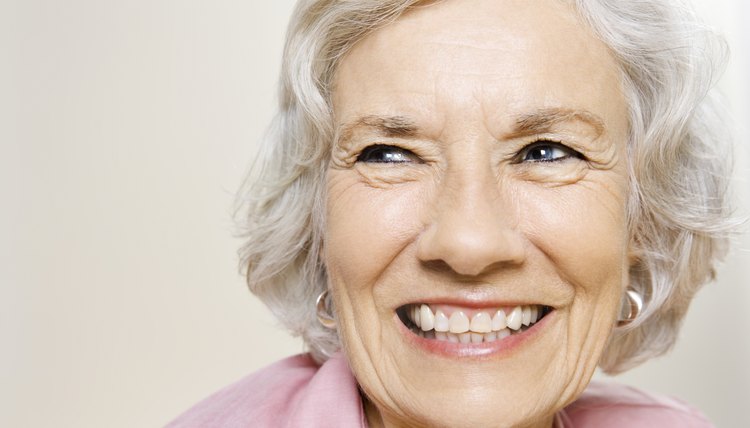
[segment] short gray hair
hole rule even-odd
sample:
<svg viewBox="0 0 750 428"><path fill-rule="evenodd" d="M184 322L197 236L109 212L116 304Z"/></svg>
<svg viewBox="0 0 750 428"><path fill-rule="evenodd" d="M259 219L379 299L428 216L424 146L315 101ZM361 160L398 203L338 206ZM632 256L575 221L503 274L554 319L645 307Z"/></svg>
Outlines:
<svg viewBox="0 0 750 428"><path fill-rule="evenodd" d="M714 277L715 266L727 250L727 233L737 225L730 215L727 196L732 150L723 115L712 88L726 60L727 49L722 38L703 26L687 3L677 0L560 0L573 2L582 19L607 46L619 65L630 111L628 148L630 181L628 225L637 254L630 271L631 287L644 295L645 307L632 325L614 330L599 365L609 373L623 371L671 349L686 311L697 290ZM405 11L434 3L417 0L302 0L297 5L288 30L281 75L278 113L261 146L259 162L246 180L238 200L246 240L239 253L250 290L257 295L295 336L300 334L319 363L341 346L336 331L324 328L316 320L315 299L328 285L321 257L324 225L325 175L334 136L330 98L332 81L339 61L359 39L397 19Z"/></svg>

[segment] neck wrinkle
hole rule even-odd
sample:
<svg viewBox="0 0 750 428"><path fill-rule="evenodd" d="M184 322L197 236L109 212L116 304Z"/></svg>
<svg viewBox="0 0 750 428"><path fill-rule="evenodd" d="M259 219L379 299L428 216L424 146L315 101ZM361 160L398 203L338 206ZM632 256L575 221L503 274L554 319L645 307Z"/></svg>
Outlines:
<svg viewBox="0 0 750 428"><path fill-rule="evenodd" d="M401 428L406 426L393 423L386 422L381 413L377 408L365 395L361 389L359 391L361 400L362 416L362 428ZM551 419L551 424L546 424L540 425L536 428L572 428L572 424L564 409L559 410ZM413 428L413 424L408 427Z"/></svg>

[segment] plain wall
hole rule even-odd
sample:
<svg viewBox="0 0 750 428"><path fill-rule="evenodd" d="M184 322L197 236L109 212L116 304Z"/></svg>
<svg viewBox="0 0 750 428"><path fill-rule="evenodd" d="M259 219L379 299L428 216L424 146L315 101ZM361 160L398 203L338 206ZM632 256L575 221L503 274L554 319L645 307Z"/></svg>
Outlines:
<svg viewBox="0 0 750 428"><path fill-rule="evenodd" d="M8 0L0 2L0 335L0 427L108 427L159 426L216 389L279 358L302 351L302 344L279 329L270 314L247 290L238 272L231 214L233 196L272 115L284 32L293 1L99 0ZM715 282L697 296L675 352L620 377L623 381L654 391L677 395L705 411L720 427L750 426L750 368L749 311L750 241L746 234L737 238L737 245ZM700 4L708 19L727 33L735 53L722 84L740 125L736 193L741 212L748 212L748 120L750 116L750 32L745 24L750 18L750 6L740 0L708 2Z"/></svg>

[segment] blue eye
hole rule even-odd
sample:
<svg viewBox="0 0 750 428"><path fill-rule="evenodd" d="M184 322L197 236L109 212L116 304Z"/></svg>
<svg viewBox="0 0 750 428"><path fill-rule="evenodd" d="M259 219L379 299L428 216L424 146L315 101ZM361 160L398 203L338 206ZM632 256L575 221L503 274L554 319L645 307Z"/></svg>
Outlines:
<svg viewBox="0 0 750 428"><path fill-rule="evenodd" d="M418 156L406 149L395 146L379 144L376 144L365 148L357 157L357 162L374 163L412 163L410 162L422 163Z"/></svg>
<svg viewBox="0 0 750 428"><path fill-rule="evenodd" d="M520 162L551 162L558 161L570 158L575 158L582 159L583 157L580 153L559 143L551 141L538 141L524 148L520 155Z"/></svg>

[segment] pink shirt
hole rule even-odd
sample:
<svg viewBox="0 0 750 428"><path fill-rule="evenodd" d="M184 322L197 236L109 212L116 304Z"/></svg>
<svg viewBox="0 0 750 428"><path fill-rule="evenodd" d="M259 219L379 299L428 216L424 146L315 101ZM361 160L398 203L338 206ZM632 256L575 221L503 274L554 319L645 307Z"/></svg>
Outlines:
<svg viewBox="0 0 750 428"><path fill-rule="evenodd" d="M338 352L320 367L307 355L300 355L284 359L242 379L208 397L168 424L168 428L189 427L303 427L308 428L329 427L367 427L357 384L343 355ZM654 396L627 386L592 382L578 400L556 414L556 428L579 428L596 427L619 428L626 427L653 428L701 428L714 426L700 412L675 399Z"/></svg>

